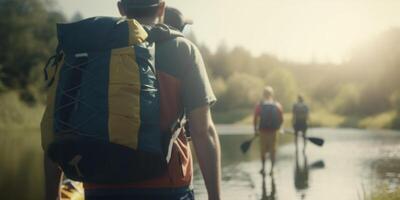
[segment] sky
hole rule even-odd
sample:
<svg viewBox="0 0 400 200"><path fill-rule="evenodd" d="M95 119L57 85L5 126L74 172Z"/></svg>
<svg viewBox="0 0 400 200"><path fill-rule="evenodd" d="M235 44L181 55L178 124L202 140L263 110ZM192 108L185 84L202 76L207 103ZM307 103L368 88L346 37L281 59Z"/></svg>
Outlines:
<svg viewBox="0 0 400 200"><path fill-rule="evenodd" d="M214 51L222 43L230 48L241 46L251 51L254 56L266 53L275 55L282 59L304 62L316 61L321 62L332 62L339 63L349 58L351 50L361 43L366 41L391 28L400 26L400 0L245 0L166 0L166 4L180 9L184 15L192 19L195 23L189 29L195 33L198 40ZM78 11L85 17L100 16L119 16L116 6L117 0L57 0L59 9L63 11L67 16L71 16Z"/></svg>

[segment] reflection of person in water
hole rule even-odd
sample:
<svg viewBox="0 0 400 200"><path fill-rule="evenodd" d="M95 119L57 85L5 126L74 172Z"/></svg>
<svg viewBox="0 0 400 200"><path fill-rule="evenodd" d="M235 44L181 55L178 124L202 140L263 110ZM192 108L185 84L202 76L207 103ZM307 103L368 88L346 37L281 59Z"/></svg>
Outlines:
<svg viewBox="0 0 400 200"><path fill-rule="evenodd" d="M323 160L319 160L309 165L308 162L307 156L304 150L305 147L303 145L303 150L299 152L299 145L295 144L295 156L296 160L294 172L294 182L296 190L301 193L301 199L305 199L306 195L305 192L309 187L309 176L311 171L317 169L322 169L326 166L325 165Z"/></svg>
<svg viewBox="0 0 400 200"><path fill-rule="evenodd" d="M309 176L309 168L307 160L307 156L305 152L306 151L299 152L298 147L298 145L296 145L296 154L295 156L296 160L295 173L294 180L295 186L297 190L304 190L308 188L309 186L308 182ZM299 159L301 159L302 156L302 160Z"/></svg>
<svg viewBox="0 0 400 200"><path fill-rule="evenodd" d="M261 200L275 200L276 198L276 188L274 176L272 173L269 177L271 178L271 191L268 196L267 191L266 183L267 183L265 179L265 174L262 174L262 196Z"/></svg>

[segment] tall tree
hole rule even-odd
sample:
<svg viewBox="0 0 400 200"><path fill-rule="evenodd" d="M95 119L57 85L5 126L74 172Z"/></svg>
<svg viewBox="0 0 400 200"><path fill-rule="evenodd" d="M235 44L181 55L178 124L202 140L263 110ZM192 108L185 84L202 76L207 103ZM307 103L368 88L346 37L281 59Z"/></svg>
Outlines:
<svg viewBox="0 0 400 200"><path fill-rule="evenodd" d="M56 43L56 36L55 23L64 21L64 17L61 13L53 11L47 6L50 0L46 0L46 4L41 0L2 0L0 3L0 42L0 83L5 87L9 89L20 89L25 90L32 84L38 80L37 73L54 50Z"/></svg>

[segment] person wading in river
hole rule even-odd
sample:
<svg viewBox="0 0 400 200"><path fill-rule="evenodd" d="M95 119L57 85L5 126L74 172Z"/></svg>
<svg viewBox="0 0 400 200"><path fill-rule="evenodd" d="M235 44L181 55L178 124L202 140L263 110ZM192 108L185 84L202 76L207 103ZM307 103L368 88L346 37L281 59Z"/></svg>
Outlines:
<svg viewBox="0 0 400 200"><path fill-rule="evenodd" d="M296 148L298 144L297 140L300 133L301 131L304 143L303 150L304 151L305 151L306 143L306 134L308 126L309 112L308 106L304 103L304 98L300 95L299 94L297 102L293 105L292 112L293 116L292 118L292 122L295 133L295 142Z"/></svg>
<svg viewBox="0 0 400 200"><path fill-rule="evenodd" d="M274 99L274 91L272 87L268 86L264 88L263 94L263 98L260 103L256 105L254 113L254 130L255 134L259 134L260 138L260 146L262 166L260 173L265 175L265 167L266 155L268 152L270 157L271 163L271 167L270 174L273 174L273 170L275 162L276 145L277 137L277 133L281 126L283 122L283 110L281 104Z"/></svg>

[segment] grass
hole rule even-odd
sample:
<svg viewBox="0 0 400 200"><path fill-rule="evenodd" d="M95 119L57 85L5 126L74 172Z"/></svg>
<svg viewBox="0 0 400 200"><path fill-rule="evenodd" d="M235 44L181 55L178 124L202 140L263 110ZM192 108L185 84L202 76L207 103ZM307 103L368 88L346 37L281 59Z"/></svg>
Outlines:
<svg viewBox="0 0 400 200"><path fill-rule="evenodd" d="M372 194L370 200L399 200L400 198L400 188L394 191L390 191L386 188L384 188Z"/></svg>
<svg viewBox="0 0 400 200"><path fill-rule="evenodd" d="M358 125L360 128L375 129L387 129L392 128L392 123L396 116L396 112L394 111L389 111L387 112L381 113L376 115L364 118L365 119L360 120Z"/></svg>

